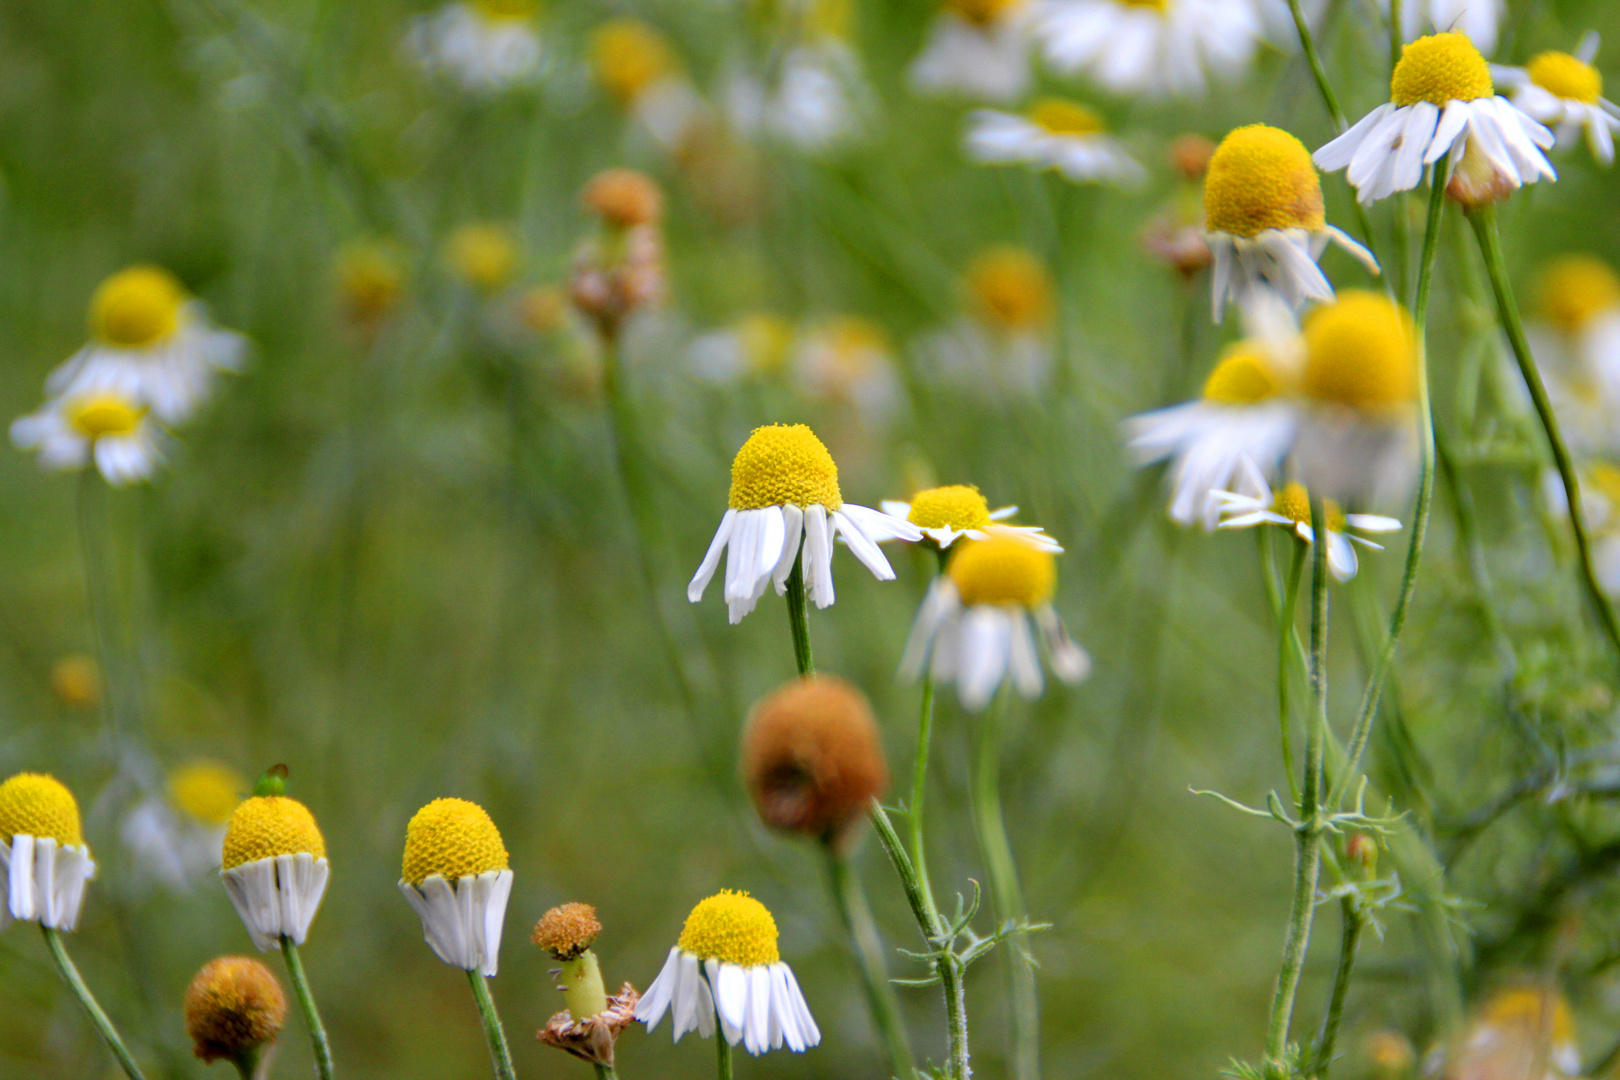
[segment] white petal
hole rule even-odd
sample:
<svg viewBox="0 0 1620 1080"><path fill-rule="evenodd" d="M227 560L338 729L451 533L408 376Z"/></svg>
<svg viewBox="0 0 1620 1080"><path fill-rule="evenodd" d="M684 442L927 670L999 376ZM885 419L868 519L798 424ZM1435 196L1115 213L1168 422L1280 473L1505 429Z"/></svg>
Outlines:
<svg viewBox="0 0 1620 1080"><path fill-rule="evenodd" d="M687 593L689 601L695 603L701 600L702 596L718 565L732 532L737 513L735 509L728 508L697 571L688 586Z"/></svg>

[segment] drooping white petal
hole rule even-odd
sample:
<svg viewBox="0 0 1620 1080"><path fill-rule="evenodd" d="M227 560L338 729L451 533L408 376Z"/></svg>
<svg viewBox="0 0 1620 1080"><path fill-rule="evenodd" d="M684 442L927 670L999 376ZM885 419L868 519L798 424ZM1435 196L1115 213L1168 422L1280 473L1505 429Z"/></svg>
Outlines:
<svg viewBox="0 0 1620 1080"><path fill-rule="evenodd" d="M729 507L722 519L697 571L688 586L687 593L689 601L695 603L700 601L706 588L719 564L720 559L732 534L738 511Z"/></svg>
<svg viewBox="0 0 1620 1080"><path fill-rule="evenodd" d="M646 1024L649 1032L656 1028L671 1004L679 976L681 949L672 946L659 973L638 1001L634 1011L635 1019Z"/></svg>

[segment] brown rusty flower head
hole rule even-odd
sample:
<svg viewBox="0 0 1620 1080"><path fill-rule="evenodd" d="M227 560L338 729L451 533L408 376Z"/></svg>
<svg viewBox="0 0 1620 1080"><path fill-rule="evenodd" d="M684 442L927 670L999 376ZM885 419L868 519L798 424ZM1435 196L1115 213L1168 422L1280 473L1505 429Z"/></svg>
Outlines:
<svg viewBox="0 0 1620 1080"><path fill-rule="evenodd" d="M194 1041L194 1054L207 1063L220 1059L242 1060L276 1038L285 1022L287 1006L283 991L271 971L256 959L239 956L223 956L210 961L196 974L185 994L183 1009L187 1032Z"/></svg>
<svg viewBox="0 0 1620 1080"><path fill-rule="evenodd" d="M603 928L592 905L574 902L556 906L547 911L533 929L532 941L558 959L566 961L574 959L590 947Z"/></svg>
<svg viewBox="0 0 1620 1080"><path fill-rule="evenodd" d="M597 173L583 189L582 199L587 208L600 216L607 224L621 228L659 224L663 213L663 196L657 184L643 172L625 168L614 168Z"/></svg>

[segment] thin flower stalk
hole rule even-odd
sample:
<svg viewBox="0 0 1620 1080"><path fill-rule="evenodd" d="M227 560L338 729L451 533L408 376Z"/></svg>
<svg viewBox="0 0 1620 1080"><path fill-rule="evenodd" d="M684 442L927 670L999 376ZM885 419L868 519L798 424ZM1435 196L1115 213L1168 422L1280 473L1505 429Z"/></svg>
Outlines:
<svg viewBox="0 0 1620 1080"><path fill-rule="evenodd" d="M106 682L102 709L114 750L121 757L124 738L133 724L134 694L125 695L124 654L115 625L116 620L108 552L109 537L108 526L107 486L94 466L88 466L80 472L76 502L78 532L90 615L96 641L97 659Z"/></svg>
<svg viewBox="0 0 1620 1080"><path fill-rule="evenodd" d="M302 964L298 949L290 937L283 935L281 939L281 947L289 977L311 1038L317 1077L321 1080L332 1080L334 1074L332 1056L326 1031L321 1019Z"/></svg>
<svg viewBox="0 0 1620 1080"><path fill-rule="evenodd" d="M910 855L924 899L929 909L934 910L935 906L926 859L926 838L924 822L927 771L930 755L934 710L935 687L931 670L926 670L922 678L917 747L914 760L913 780L908 819L910 848ZM940 548L937 552L936 575L943 573L948 557L946 550Z"/></svg>
<svg viewBox="0 0 1620 1080"><path fill-rule="evenodd" d="M110 1019L92 994L66 950L59 931L54 928L41 925L42 933L53 961L64 982L82 1007L103 1041L129 1080L145 1080L143 1075Z"/></svg>
<svg viewBox="0 0 1620 1080"><path fill-rule="evenodd" d="M733 1080L732 1048L729 1042L724 1036L717 1006L715 1025L718 1033L715 1041L717 1049L717 1080Z"/></svg>
<svg viewBox="0 0 1620 1080"><path fill-rule="evenodd" d="M1323 1080L1328 1075L1342 1018L1343 1009L1353 969L1360 936L1365 924L1365 919L1357 908L1353 897L1341 897L1341 936L1340 949L1333 982L1314 1056L1315 1063L1311 1073L1315 1080Z"/></svg>
<svg viewBox="0 0 1620 1080"><path fill-rule="evenodd" d="M883 945L866 896L848 856L832 844L822 844L831 891L841 922L852 943L861 972L869 1006L885 1042L893 1074L901 1080L909 1080L916 1070L906 1032L898 1011L898 1003L887 975Z"/></svg>
<svg viewBox="0 0 1620 1080"><path fill-rule="evenodd" d="M515 1080L515 1071L503 1027L483 974L477 970L468 970L466 973L477 1005L497 1080Z"/></svg>
<svg viewBox="0 0 1620 1080"><path fill-rule="evenodd" d="M1284 768L1293 801L1298 804L1300 797L1300 790L1294 776L1293 738L1290 711L1290 674L1296 649L1296 609L1306 556L1310 546L1294 538L1292 544L1294 551L1278 620L1278 695L1281 748Z"/></svg>

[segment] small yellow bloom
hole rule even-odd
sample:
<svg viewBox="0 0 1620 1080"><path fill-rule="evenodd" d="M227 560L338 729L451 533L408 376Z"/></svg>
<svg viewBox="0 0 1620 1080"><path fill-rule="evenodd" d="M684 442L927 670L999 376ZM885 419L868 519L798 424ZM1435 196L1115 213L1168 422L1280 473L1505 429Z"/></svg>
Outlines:
<svg viewBox="0 0 1620 1080"><path fill-rule="evenodd" d="M1585 329L1595 317L1620 308L1620 277L1607 263L1595 256L1586 254L1571 254L1555 259L1541 271L1536 290L1539 311L1546 320L1565 332L1575 333Z"/></svg>
<svg viewBox="0 0 1620 1080"><path fill-rule="evenodd" d="M1043 263L1027 249L1011 246L1001 246L982 252L967 269L967 281L975 308L988 323L1011 332L1043 329L1051 323L1054 309L1053 289L1050 277Z"/></svg>
<svg viewBox="0 0 1620 1080"><path fill-rule="evenodd" d="M1353 289L1342 293L1336 302L1313 312L1304 325L1306 358L1302 389L1312 398L1366 412L1375 412L1414 401L1417 387L1417 344L1411 317L1402 306L1381 294Z"/></svg>
<svg viewBox="0 0 1620 1080"><path fill-rule="evenodd" d="M622 107L631 104L650 86L677 71L676 59L665 38L649 25L636 19L622 18L603 23L592 35L590 57L597 81Z"/></svg>
<svg viewBox="0 0 1620 1080"><path fill-rule="evenodd" d="M1555 51L1548 51L1535 56L1526 67L1532 82L1557 97L1589 104L1597 104L1603 95L1603 77L1595 67L1567 53Z"/></svg>
<svg viewBox="0 0 1620 1080"><path fill-rule="evenodd" d="M50 678L52 689L58 700L67 705L77 708L90 708L100 703L102 690L99 665L93 657L82 654L74 654L60 658L52 668Z"/></svg>
<svg viewBox="0 0 1620 1080"><path fill-rule="evenodd" d="M240 956L223 956L210 961L198 972L186 990L183 1007L186 1029L194 1044L194 1055L208 1063L216 1060L251 1061L247 1056L276 1039L283 1026L287 1011L286 997L273 974L260 961Z"/></svg>
<svg viewBox="0 0 1620 1080"><path fill-rule="evenodd" d="M907 520L922 529L935 529L948 528L953 530L982 529L991 524L990 507L976 486L962 485L947 485L918 492L912 498Z"/></svg>
<svg viewBox="0 0 1620 1080"><path fill-rule="evenodd" d="M1051 134L1066 135L1089 135L1104 132L1108 129L1101 115L1087 107L1068 100L1056 98L1046 98L1039 101L1030 109L1028 116L1034 123Z"/></svg>
<svg viewBox="0 0 1620 1080"><path fill-rule="evenodd" d="M186 294L178 280L166 270L153 265L137 265L118 272L103 281L92 296L89 319L92 333L107 345L135 349L161 344L174 335L181 323Z"/></svg>
<svg viewBox="0 0 1620 1080"><path fill-rule="evenodd" d="M763 904L743 892L723 891L698 903L688 916L678 942L678 948L702 959L713 958L745 968L775 964L780 960L777 927L773 917Z"/></svg>
<svg viewBox="0 0 1620 1080"><path fill-rule="evenodd" d="M146 411L118 394L109 392L88 395L76 398L64 404L64 413L69 426L78 434L91 441L104 437L120 438L132 435L138 428Z"/></svg>
<svg viewBox="0 0 1620 1080"><path fill-rule="evenodd" d="M419 885L428 877L437 875L452 883L492 871L509 869L509 857L498 830L486 812L474 803L456 798L439 798L420 809L409 822L403 860L402 879L411 885Z"/></svg>
<svg viewBox="0 0 1620 1080"><path fill-rule="evenodd" d="M397 246L386 242L367 242L349 246L341 253L337 266L337 279L340 298L346 312L360 321L371 321L379 319L394 309L404 294L406 274L403 256Z"/></svg>
<svg viewBox="0 0 1620 1080"><path fill-rule="evenodd" d="M1243 339L1226 347L1219 361L1206 380L1202 393L1203 400L1226 405L1252 405L1277 397L1284 388L1284 382L1269 360L1264 343L1251 339Z"/></svg>
<svg viewBox="0 0 1620 1080"><path fill-rule="evenodd" d="M243 777L228 765L208 759L193 759L170 773L167 784L169 797L174 806L196 821L209 825L224 825L228 823L248 787Z"/></svg>
<svg viewBox="0 0 1620 1080"><path fill-rule="evenodd" d="M1051 553L1026 541L1012 537L993 536L985 540L968 542L952 559L946 570L964 605L1014 605L1028 609L1043 607L1054 595L1056 584L1056 563Z"/></svg>
<svg viewBox="0 0 1620 1080"><path fill-rule="evenodd" d="M61 845L84 846L79 809L75 798L69 789L49 774L19 773L0 784L0 843L8 847L15 835L31 836L37 839L53 839Z"/></svg>
<svg viewBox="0 0 1620 1080"><path fill-rule="evenodd" d="M805 424L773 425L756 428L734 458L729 504L733 509L748 510L791 504L801 507L819 504L836 511L842 504L837 467L826 447Z"/></svg>
<svg viewBox="0 0 1620 1080"><path fill-rule="evenodd" d="M452 233L446 244L446 259L452 270L468 284L485 293L494 293L509 283L515 274L520 259L517 244L507 230L497 225L476 223L461 226Z"/></svg>
<svg viewBox="0 0 1620 1080"><path fill-rule="evenodd" d="M1325 224L1323 197L1319 177L1308 150L1294 135L1276 128L1258 124L1236 129L1225 137L1210 160L1204 187L1204 204L1208 229L1250 238L1267 229L1290 229L1321 230Z"/></svg>
<svg viewBox="0 0 1620 1080"><path fill-rule="evenodd" d="M263 859L307 853L317 860L326 858L325 842L312 814L301 802L282 796L256 796L243 801L230 816L222 850L222 868L227 870Z"/></svg>
<svg viewBox="0 0 1620 1080"><path fill-rule="evenodd" d="M1392 101L1403 108L1423 100L1442 107L1450 101L1469 101L1493 96L1494 88L1488 65L1469 37L1462 32L1446 32L1423 37L1405 45L1392 76L1391 87Z"/></svg>

